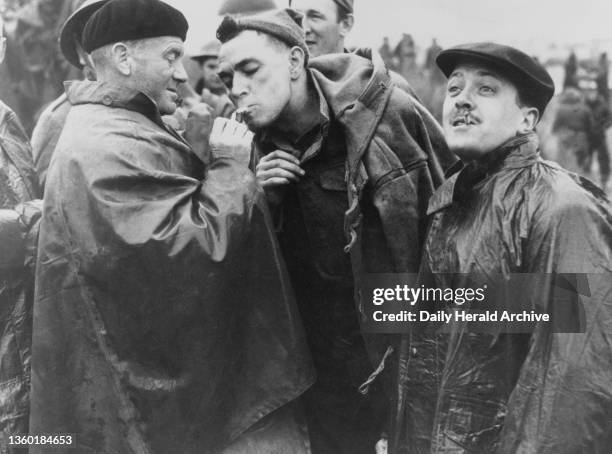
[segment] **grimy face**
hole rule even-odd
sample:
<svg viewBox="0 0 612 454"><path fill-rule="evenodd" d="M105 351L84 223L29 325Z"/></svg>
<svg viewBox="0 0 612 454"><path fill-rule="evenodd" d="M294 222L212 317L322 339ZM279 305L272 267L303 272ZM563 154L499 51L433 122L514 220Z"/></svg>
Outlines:
<svg viewBox="0 0 612 454"><path fill-rule="evenodd" d="M494 150L506 141L520 133L533 129L537 120L537 109L519 106L519 100L517 88L499 73L485 65L474 63L466 63L458 65L449 78L443 109L443 126L447 142L451 150L463 159L477 159Z"/></svg>
<svg viewBox="0 0 612 454"><path fill-rule="evenodd" d="M142 40L138 46L131 54L133 77L136 88L143 92L156 102L162 115L172 114L176 110L178 98L177 89L178 85L188 79L181 60L184 50L183 41L177 37L167 36Z"/></svg>
<svg viewBox="0 0 612 454"><path fill-rule="evenodd" d="M271 125L282 113L287 107L290 101L292 93L292 86L290 52L289 47L277 41L265 34L247 29L222 45L219 57L219 76L229 90L230 96L238 109L245 108L246 112L244 118L252 131Z"/></svg>
<svg viewBox="0 0 612 454"><path fill-rule="evenodd" d="M304 33L311 57L315 57L332 53L339 53L343 51L345 37L348 32L345 28L345 24L338 21L338 13L337 6L333 0L292 0L291 7L300 12L304 15L303 22Z"/></svg>

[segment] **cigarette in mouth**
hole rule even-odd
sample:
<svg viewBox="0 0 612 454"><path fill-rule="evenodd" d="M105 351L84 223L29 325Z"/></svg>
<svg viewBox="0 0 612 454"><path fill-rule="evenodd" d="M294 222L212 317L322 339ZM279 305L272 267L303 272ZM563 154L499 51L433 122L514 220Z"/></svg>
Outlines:
<svg viewBox="0 0 612 454"><path fill-rule="evenodd" d="M244 118L248 112L248 108L244 107L237 109L232 116L232 119L241 123L245 122L244 121Z"/></svg>

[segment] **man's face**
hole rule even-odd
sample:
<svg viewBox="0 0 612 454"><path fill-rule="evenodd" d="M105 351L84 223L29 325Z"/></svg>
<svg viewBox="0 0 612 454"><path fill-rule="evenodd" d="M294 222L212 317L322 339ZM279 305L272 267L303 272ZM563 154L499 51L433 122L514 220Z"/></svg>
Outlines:
<svg viewBox="0 0 612 454"><path fill-rule="evenodd" d="M265 35L248 29L222 45L219 58L219 76L229 90L231 99L239 109L246 108L244 119L252 130L269 126L280 116L289 103L292 94L289 49Z"/></svg>
<svg viewBox="0 0 612 454"><path fill-rule="evenodd" d="M218 58L214 57L211 57L204 60L202 64L202 75L204 82L204 86L213 92L224 91L224 85L218 75Z"/></svg>
<svg viewBox="0 0 612 454"><path fill-rule="evenodd" d="M526 120L525 112L534 110L518 106L518 92L513 84L493 70L483 65L466 63L458 65L449 78L443 109L443 126L447 142L451 150L463 159L477 159L492 151L524 129Z"/></svg>
<svg viewBox="0 0 612 454"><path fill-rule="evenodd" d="M141 40L137 48L132 49L131 57L134 64L132 77L138 89L146 94L157 103L161 115L173 114L177 107L178 96L177 91L178 85L188 79L181 60L184 50L183 41L177 37L167 36Z"/></svg>
<svg viewBox="0 0 612 454"><path fill-rule="evenodd" d="M344 39L347 32L342 23L338 23L338 13L337 6L333 0L292 0L291 7L304 15L303 24L307 44L312 57L333 53L339 53L344 51Z"/></svg>

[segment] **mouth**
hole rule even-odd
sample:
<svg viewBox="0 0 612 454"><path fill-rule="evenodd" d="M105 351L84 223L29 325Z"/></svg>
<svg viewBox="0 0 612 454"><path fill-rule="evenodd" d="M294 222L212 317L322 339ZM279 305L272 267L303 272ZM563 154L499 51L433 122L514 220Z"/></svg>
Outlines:
<svg viewBox="0 0 612 454"><path fill-rule="evenodd" d="M450 122L452 127L455 127L470 126L479 124L479 120L474 117L468 113L464 113L466 114L459 115L454 117Z"/></svg>

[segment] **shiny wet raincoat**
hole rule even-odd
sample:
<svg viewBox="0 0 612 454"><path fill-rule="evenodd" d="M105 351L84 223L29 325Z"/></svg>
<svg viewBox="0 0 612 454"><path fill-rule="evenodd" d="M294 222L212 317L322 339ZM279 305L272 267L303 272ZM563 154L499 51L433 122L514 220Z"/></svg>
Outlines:
<svg viewBox="0 0 612 454"><path fill-rule="evenodd" d="M40 202L28 202L37 196L37 187L32 162L31 150L26 134L15 114L4 104L0 102L0 437L11 434L28 434L32 308L34 284L34 265L36 252L37 228L40 215Z"/></svg>
<svg viewBox="0 0 612 454"><path fill-rule="evenodd" d="M289 285L283 271L261 192L251 172L233 159L219 156L205 169L182 138L164 125L154 104L143 94L98 82L74 82L66 87L72 106L49 169L39 247L34 323L31 433L75 433L79 452L112 453L214 453L269 413L298 397L313 381L310 361ZM49 452L49 446L40 446L30 452Z"/></svg>
<svg viewBox="0 0 612 454"><path fill-rule="evenodd" d="M494 158L475 166L469 165L456 172L436 191L429 204L431 223L425 247L422 273L434 280L427 285L456 288L480 285L476 277L497 275L506 278L515 273L547 273L540 285L514 289L508 297L533 302L534 307L555 314L565 290L549 284L548 277L560 273L586 273L589 291L570 318L582 319L579 329L555 333L551 324L539 323L532 333L514 334L495 333L481 334L467 331L464 325L453 324L449 334L437 334L426 326L406 337L400 372L406 395L403 418L405 434L402 446L393 452L422 453L605 453L612 447L612 304L612 207L602 191L591 183L539 157L537 135L529 134L512 139L490 155Z"/></svg>

